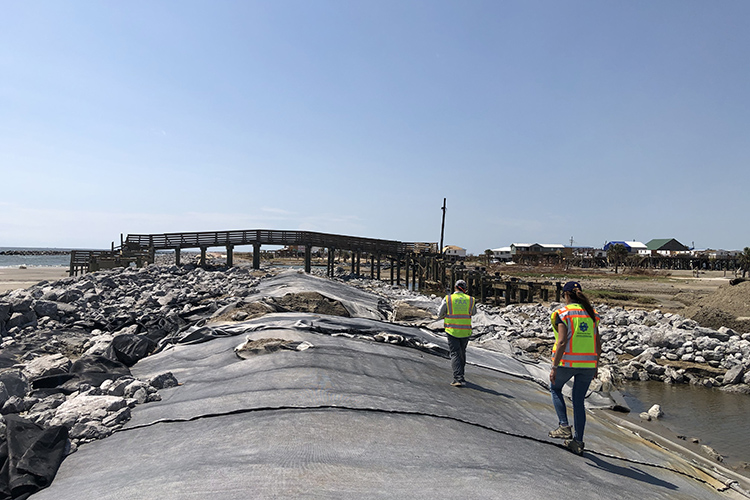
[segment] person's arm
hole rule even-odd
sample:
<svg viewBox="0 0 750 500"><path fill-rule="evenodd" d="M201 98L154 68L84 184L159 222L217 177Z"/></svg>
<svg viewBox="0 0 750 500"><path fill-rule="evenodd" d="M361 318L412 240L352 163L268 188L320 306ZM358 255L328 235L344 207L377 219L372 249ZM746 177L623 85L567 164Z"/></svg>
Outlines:
<svg viewBox="0 0 750 500"><path fill-rule="evenodd" d="M557 324L558 337L555 346L555 354L550 373L550 382L554 384L556 375L556 371L563 357L565 346L568 340L568 330L567 326L563 321Z"/></svg>
<svg viewBox="0 0 750 500"><path fill-rule="evenodd" d="M447 313L447 303L445 298L443 298L438 314L438 319L443 319Z"/></svg>

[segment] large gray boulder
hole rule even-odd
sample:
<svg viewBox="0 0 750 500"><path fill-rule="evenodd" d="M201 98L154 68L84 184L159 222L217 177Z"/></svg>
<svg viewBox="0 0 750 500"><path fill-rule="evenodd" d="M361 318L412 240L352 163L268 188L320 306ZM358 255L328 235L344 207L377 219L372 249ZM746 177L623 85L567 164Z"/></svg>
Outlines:
<svg viewBox="0 0 750 500"><path fill-rule="evenodd" d="M68 303L68 304L76 302L82 298L83 294L80 290L68 289L58 295L57 300L59 302Z"/></svg>
<svg viewBox="0 0 750 500"><path fill-rule="evenodd" d="M22 371L28 380L34 380L42 377L68 373L72 364L71 360L61 354L56 354L44 355L34 359L26 364Z"/></svg>
<svg viewBox="0 0 750 500"><path fill-rule="evenodd" d="M66 401L66 395L57 393L59 394L53 394L41 400L32 407L29 411L31 413L39 413L51 410L57 408L61 405Z"/></svg>
<svg viewBox="0 0 750 500"><path fill-rule="evenodd" d="M0 370L0 382L5 387L6 391L9 396L15 396L23 398L27 393L29 389L28 381L22 371L14 368L15 369L10 369Z"/></svg>
<svg viewBox="0 0 750 500"><path fill-rule="evenodd" d="M149 384L157 389L162 389L166 388L175 387L179 385L178 381L172 373L173 372L167 372L156 376L149 380Z"/></svg>
<svg viewBox="0 0 750 500"><path fill-rule="evenodd" d="M738 384L742 382L743 376L745 369L743 365L736 365L728 370L725 374L723 380L723 385L729 385Z"/></svg>
<svg viewBox="0 0 750 500"><path fill-rule="evenodd" d="M19 313L24 313L31 310L31 307L33 302L33 298L26 295L19 295L10 297L11 311Z"/></svg>
<svg viewBox="0 0 750 500"><path fill-rule="evenodd" d="M0 302L0 323L5 322L10 318L11 307L10 303Z"/></svg>
<svg viewBox="0 0 750 500"><path fill-rule="evenodd" d="M76 423L90 421L94 419L100 420L106 417L108 413L115 412L127 406L126 400L121 397L102 395L103 396L80 395L68 400L57 408L55 416L51 421L51 425L63 425L72 428ZM95 418L100 415L99 419Z"/></svg>
<svg viewBox="0 0 750 500"><path fill-rule="evenodd" d="M7 328L10 329L16 327L22 328L36 324L37 317L34 311L29 309L23 312L13 312L10 318L7 323Z"/></svg>
<svg viewBox="0 0 750 500"><path fill-rule="evenodd" d="M49 317L54 319L58 318L58 308L56 303L52 301L38 300L34 306L34 311L38 317Z"/></svg>
<svg viewBox="0 0 750 500"><path fill-rule="evenodd" d="M662 410L660 405L656 404L655 404L647 411L648 415L652 417L654 419L658 419L664 416L664 412Z"/></svg>

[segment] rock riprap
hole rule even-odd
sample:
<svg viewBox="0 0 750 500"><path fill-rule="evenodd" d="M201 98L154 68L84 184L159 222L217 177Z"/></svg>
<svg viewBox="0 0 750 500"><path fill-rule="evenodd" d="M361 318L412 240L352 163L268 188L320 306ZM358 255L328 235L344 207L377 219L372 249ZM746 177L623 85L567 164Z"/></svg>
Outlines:
<svg viewBox="0 0 750 500"><path fill-rule="evenodd" d="M750 394L750 332L738 332L723 326L716 329L704 327L691 319L657 310L632 310L604 305L594 305L601 317L600 330L603 346L602 365L615 382L626 380L655 380L673 384L686 383L708 387L717 387L724 391ZM478 304L478 313L473 319L475 345L491 348L492 342L501 339L510 343L516 353L549 361L554 340L550 319L551 313L563 305L555 302L548 304L516 304L503 307L494 307ZM348 283L387 296L393 304L408 303L431 313L434 320L442 298L433 295L429 298L376 281L357 279L347 279ZM411 314L406 320L414 324L428 324L430 320L420 320L418 315ZM405 319L394 315L391 320Z"/></svg>
<svg viewBox="0 0 750 500"><path fill-rule="evenodd" d="M600 331L602 338L602 364L612 370L617 380L656 380L668 383L689 383L738 392L750 393L750 333L738 333L726 327L715 329L702 327L696 321L673 314L658 311L630 310L598 304L597 309L601 316ZM487 339L505 337L514 346L530 355L548 357L555 339L550 322L551 312L562 305L554 303L549 306L535 304L510 306L500 309L492 308L487 334L480 331L479 343Z"/></svg>

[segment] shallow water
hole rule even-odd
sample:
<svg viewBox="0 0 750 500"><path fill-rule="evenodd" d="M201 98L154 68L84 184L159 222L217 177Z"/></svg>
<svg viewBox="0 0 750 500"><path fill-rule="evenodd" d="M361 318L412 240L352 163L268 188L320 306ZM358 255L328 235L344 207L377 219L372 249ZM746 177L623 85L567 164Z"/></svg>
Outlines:
<svg viewBox="0 0 750 500"><path fill-rule="evenodd" d="M679 435L700 438L701 443L712 447L725 457L727 462L750 462L750 395L726 393L718 390L686 385L673 385L652 381L650 382L631 382L622 386L621 390L634 415L647 410L655 404L659 404L666 415L659 421L665 426Z"/></svg>
<svg viewBox="0 0 750 500"><path fill-rule="evenodd" d="M10 267L16 268L22 265L29 267L69 266L70 262L70 255L0 255L0 268ZM9 250L29 250L33 251L50 250L58 250L56 249L24 248L0 247L0 251Z"/></svg>

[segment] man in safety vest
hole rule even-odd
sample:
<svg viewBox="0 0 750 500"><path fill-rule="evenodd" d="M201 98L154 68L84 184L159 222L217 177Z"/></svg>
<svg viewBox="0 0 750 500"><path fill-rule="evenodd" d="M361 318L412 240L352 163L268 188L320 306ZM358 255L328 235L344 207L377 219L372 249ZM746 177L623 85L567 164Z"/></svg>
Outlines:
<svg viewBox="0 0 750 500"><path fill-rule="evenodd" d="M464 374L466 359L466 349L472 332L471 325L471 316L476 313L475 299L467 294L468 288L465 280L458 280L455 284L455 292L445 297L442 303L437 318L445 318L444 325L447 337L453 374L453 381L451 385L462 388L465 384Z"/></svg>
<svg viewBox="0 0 750 500"><path fill-rule="evenodd" d="M583 437L586 419L584 400L590 384L598 372L598 363L601 352L601 343L598 326L600 318L598 314L582 291L581 286L577 281L566 282L562 290L566 305L552 313L551 320L556 340L553 350L553 357L550 375L550 387L553 403L559 422L558 428L549 432L549 437L565 439L564 445L575 453L581 455L584 448ZM572 394L574 425L572 431L568 422L566 405L562 393L563 385L572 378L574 379Z"/></svg>

